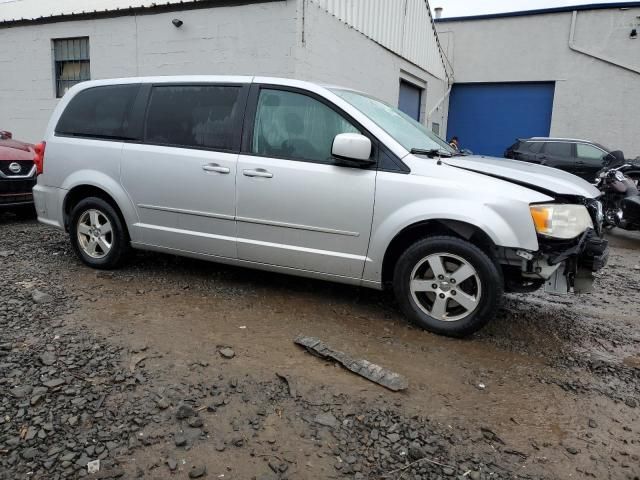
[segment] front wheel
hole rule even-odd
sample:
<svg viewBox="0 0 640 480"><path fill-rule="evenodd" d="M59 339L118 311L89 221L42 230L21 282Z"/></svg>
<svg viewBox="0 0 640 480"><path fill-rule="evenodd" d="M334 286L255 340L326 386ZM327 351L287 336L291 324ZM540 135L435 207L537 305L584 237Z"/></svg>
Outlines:
<svg viewBox="0 0 640 480"><path fill-rule="evenodd" d="M71 213L71 219L69 231L71 242L74 250L80 259L88 266L99 269L112 269L118 267L123 261L129 250L129 238L118 213L109 203L100 198L90 197L82 200L74 207Z"/></svg>
<svg viewBox="0 0 640 480"><path fill-rule="evenodd" d="M503 292L503 278L497 264L483 251L471 243L456 237L437 236L420 240L407 249L397 262L394 272L394 292L403 312L413 322L424 329L440 334L455 337L467 336L483 327L497 312Z"/></svg>

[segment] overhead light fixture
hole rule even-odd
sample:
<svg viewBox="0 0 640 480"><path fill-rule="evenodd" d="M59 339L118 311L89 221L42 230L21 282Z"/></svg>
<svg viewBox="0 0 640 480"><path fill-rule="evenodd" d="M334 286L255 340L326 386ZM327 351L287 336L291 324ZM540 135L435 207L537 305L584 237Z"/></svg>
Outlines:
<svg viewBox="0 0 640 480"><path fill-rule="evenodd" d="M177 28L179 28L183 25L183 21L177 18L172 20L172 24Z"/></svg>

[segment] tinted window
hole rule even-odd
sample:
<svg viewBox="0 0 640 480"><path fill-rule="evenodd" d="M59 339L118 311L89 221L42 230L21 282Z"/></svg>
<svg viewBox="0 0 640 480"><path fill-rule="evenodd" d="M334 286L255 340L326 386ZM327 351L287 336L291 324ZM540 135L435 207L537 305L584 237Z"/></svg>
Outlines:
<svg viewBox="0 0 640 480"><path fill-rule="evenodd" d="M603 151L593 146L584 144L576 144L577 156L583 161L591 165L601 165L603 162L603 158L605 154Z"/></svg>
<svg viewBox="0 0 640 480"><path fill-rule="evenodd" d="M239 150L240 130L237 124L240 109L239 102L241 86L212 86L159 86L152 89L147 116L145 134L145 141L149 143L198 148L208 148L222 150Z"/></svg>
<svg viewBox="0 0 640 480"><path fill-rule="evenodd" d="M549 142L545 144L544 150L547 154L560 157L571 157L572 153L571 145L570 143L556 142Z"/></svg>
<svg viewBox="0 0 640 480"><path fill-rule="evenodd" d="M523 149L531 153L537 154L538 152L539 154L542 149L543 143L539 142L525 142L527 143L523 143Z"/></svg>
<svg viewBox="0 0 640 480"><path fill-rule="evenodd" d="M82 91L73 97L63 113L56 127L56 133L89 137L106 138L130 138L128 116L140 86L132 83L132 85L116 85L90 88Z"/></svg>
<svg viewBox="0 0 640 480"><path fill-rule="evenodd" d="M254 128L252 152L262 156L297 159L325 163L332 163L331 149L335 135L342 133L359 133L359 131L335 111L324 104L306 95L286 91L270 90L261 90L259 98Z"/></svg>

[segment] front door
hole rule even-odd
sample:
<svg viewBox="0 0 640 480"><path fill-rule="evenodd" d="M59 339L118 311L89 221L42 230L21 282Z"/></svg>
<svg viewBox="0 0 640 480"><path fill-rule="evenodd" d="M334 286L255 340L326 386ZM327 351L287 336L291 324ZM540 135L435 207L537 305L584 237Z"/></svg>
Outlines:
<svg viewBox="0 0 640 480"><path fill-rule="evenodd" d="M595 183L595 178L597 174L604 165L604 159L607 153L593 145L578 143L576 145L576 153L579 169L578 175L591 183Z"/></svg>
<svg viewBox="0 0 640 480"><path fill-rule="evenodd" d="M281 90L274 88L261 88L257 97L257 106L247 154L241 154L238 161L237 184L238 257L243 260L360 279L364 267L371 228L376 174L375 169L352 168L337 165L331 155L333 139L339 133L360 132L351 122L320 99L301 91Z"/></svg>
<svg viewBox="0 0 640 480"><path fill-rule="evenodd" d="M124 144L121 173L123 184L137 209L139 220L133 228L138 230L136 237L146 244L188 252L236 258L235 193L235 179L240 140L240 124L244 110L248 86L234 85L157 85L152 88L147 113L143 144Z"/></svg>

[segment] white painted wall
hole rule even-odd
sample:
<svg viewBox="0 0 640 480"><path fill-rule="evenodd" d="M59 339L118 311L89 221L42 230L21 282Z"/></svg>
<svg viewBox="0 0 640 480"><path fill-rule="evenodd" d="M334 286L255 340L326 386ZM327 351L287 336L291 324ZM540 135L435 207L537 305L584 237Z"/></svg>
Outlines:
<svg viewBox="0 0 640 480"><path fill-rule="evenodd" d="M306 1L304 23L302 14L303 0L287 1L89 20L69 21L47 24L0 28L0 128L11 130L16 138L35 142L41 138L51 113L56 104L51 39L89 35L91 79L152 75L193 74L233 74L290 77L342 85L366 91L397 106L401 75L426 88L427 94L423 98L423 108L430 109L444 92L444 81L431 75L351 28L314 3ZM184 21L183 27L175 28L171 22L174 17ZM432 120L444 123L444 113L438 111Z"/></svg>
<svg viewBox="0 0 640 480"><path fill-rule="evenodd" d="M436 23L442 45L453 65L456 83L484 82L556 81L551 128L551 135L590 139L624 151L627 157L634 157L640 154L640 74L574 51L569 48L569 40L572 12L563 13ZM616 62L622 62L640 71L640 39L632 40L628 37L632 26L639 24L640 8L578 11L575 29L575 45Z"/></svg>

